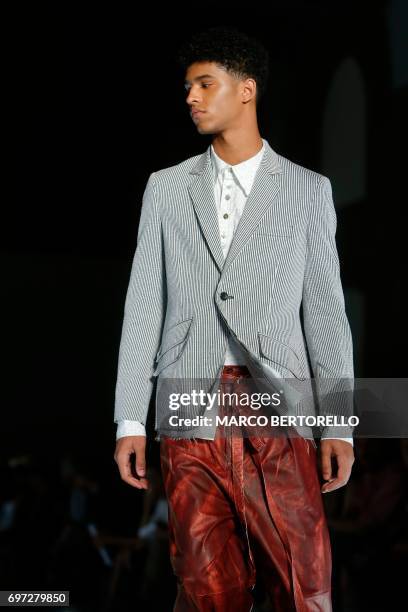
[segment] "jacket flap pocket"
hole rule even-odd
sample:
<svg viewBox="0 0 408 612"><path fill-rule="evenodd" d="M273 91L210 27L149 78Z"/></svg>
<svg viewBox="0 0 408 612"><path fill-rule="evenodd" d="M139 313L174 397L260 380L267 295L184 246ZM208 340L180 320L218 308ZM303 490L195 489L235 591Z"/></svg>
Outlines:
<svg viewBox="0 0 408 612"><path fill-rule="evenodd" d="M181 342L164 352L156 362L156 366L153 373L153 376L157 376L162 370L171 364L178 360L182 353L186 343L185 342L181 343Z"/></svg>
<svg viewBox="0 0 408 612"><path fill-rule="evenodd" d="M164 336L160 347L158 352L156 356L156 360L160 359L167 351L182 342L186 337L189 331L191 324L192 318L180 322L169 329L167 331Z"/></svg>
<svg viewBox="0 0 408 612"><path fill-rule="evenodd" d="M294 351L289 346L274 338L258 332L261 354L269 360L274 362L292 372L296 378L304 380L304 375L298 358Z"/></svg>

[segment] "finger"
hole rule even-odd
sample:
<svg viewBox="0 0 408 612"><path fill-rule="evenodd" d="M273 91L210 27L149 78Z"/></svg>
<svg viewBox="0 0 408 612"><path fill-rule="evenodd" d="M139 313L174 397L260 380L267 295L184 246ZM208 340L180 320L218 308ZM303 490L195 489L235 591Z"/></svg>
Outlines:
<svg viewBox="0 0 408 612"><path fill-rule="evenodd" d="M137 478L132 474L131 457L131 453L127 452L118 455L117 462L121 477L125 482L134 487L140 489L148 489L148 482L146 478Z"/></svg>
<svg viewBox="0 0 408 612"><path fill-rule="evenodd" d="M148 489L148 483L147 479L143 478L137 478L133 476L130 469L125 468L121 469L120 467L120 474L122 479L128 484L136 488L141 489Z"/></svg>
<svg viewBox="0 0 408 612"><path fill-rule="evenodd" d="M325 483L322 487L321 491L323 492L321 493L328 493L333 491L343 486L343 484L339 479L335 478L336 479L332 479L329 483Z"/></svg>
<svg viewBox="0 0 408 612"><path fill-rule="evenodd" d="M322 493L328 493L340 488L346 484L347 480L345 480L338 478L334 478L329 482L324 484L322 488Z"/></svg>
<svg viewBox="0 0 408 612"><path fill-rule="evenodd" d="M123 473L121 471L121 478L128 484L136 488L141 489L148 489L148 480L145 478L137 478L132 475L131 472L127 472Z"/></svg>
<svg viewBox="0 0 408 612"><path fill-rule="evenodd" d="M136 466L136 472L139 477L144 478L146 474L146 469L145 450L145 446L141 446L135 450L136 458L136 462L135 468Z"/></svg>
<svg viewBox="0 0 408 612"><path fill-rule="evenodd" d="M336 457L338 466L337 473L336 477L329 482L324 484L322 488L322 492L325 493L333 491L345 485L348 481L350 477L351 473L351 462L343 455Z"/></svg>
<svg viewBox="0 0 408 612"><path fill-rule="evenodd" d="M322 472L322 476L324 480L328 480L332 479L331 451L330 448L326 448L325 446L321 446L321 460Z"/></svg>
<svg viewBox="0 0 408 612"><path fill-rule="evenodd" d="M346 484L351 474L351 463L347 457L343 455L337 457L338 470L337 471L337 478L345 484Z"/></svg>

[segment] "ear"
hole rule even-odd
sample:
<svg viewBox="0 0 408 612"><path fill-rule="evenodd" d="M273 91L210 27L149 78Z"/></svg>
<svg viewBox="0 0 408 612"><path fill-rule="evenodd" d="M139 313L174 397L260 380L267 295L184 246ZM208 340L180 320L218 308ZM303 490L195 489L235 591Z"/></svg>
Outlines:
<svg viewBox="0 0 408 612"><path fill-rule="evenodd" d="M242 87L241 94L243 103L247 103L252 100L256 101L256 81L252 78L248 78L242 81Z"/></svg>

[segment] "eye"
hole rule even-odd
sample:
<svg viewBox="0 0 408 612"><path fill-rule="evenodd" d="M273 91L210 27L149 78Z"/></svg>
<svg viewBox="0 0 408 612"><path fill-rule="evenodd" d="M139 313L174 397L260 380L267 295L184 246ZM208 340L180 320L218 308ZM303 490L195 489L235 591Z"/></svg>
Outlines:
<svg viewBox="0 0 408 612"><path fill-rule="evenodd" d="M184 88L186 93L189 93L191 89L191 86L187 85L185 85ZM209 88L207 87L211 86L211 83L201 83L201 87L205 88Z"/></svg>

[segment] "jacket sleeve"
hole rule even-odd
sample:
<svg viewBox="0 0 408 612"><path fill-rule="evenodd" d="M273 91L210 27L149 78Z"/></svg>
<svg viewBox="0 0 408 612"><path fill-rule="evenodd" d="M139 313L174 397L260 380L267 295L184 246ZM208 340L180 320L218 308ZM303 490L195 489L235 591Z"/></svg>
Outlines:
<svg viewBox="0 0 408 612"><path fill-rule="evenodd" d="M348 417L353 413L353 380L354 376L352 335L345 309L345 304L340 274L340 267L335 238L337 221L333 200L331 183L328 178L320 175L317 182L314 197L312 201L308 225L306 261L303 291L303 319L308 350L315 381L319 414ZM348 427L328 426L322 430L322 437L350 437L352 429Z"/></svg>
<svg viewBox="0 0 408 612"><path fill-rule="evenodd" d="M137 246L134 255L124 309L124 315L119 352L115 399L115 408L114 421L131 420L138 421L145 425L154 383L153 375L155 358L160 344L166 301L166 284L162 235L155 182L155 173L151 173L144 192L137 237Z"/></svg>

